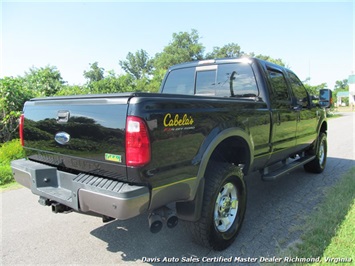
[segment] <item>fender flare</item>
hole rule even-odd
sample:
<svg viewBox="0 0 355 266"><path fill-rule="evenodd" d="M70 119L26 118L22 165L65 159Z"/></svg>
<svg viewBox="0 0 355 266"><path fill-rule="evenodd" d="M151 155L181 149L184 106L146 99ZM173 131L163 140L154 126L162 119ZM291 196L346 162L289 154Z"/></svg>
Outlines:
<svg viewBox="0 0 355 266"><path fill-rule="evenodd" d="M204 193L204 189L205 181L204 177L207 166L214 151L223 141L231 137L238 137L242 139L247 143L250 153L250 166L253 162L253 153L254 147L252 142L248 134L240 128L234 127L219 132L201 153L202 153L202 157L199 163L199 168L197 176L196 192L195 195L194 200L187 202L177 202L176 205L177 214L180 219L188 221L195 221L199 220L201 216L202 204Z"/></svg>
<svg viewBox="0 0 355 266"><path fill-rule="evenodd" d="M247 143L250 153L250 164L254 163L253 162L253 156L254 146L250 138L249 134L240 128L234 127L233 128L229 128L221 132L212 140L204 151L201 159L199 168L197 176L198 180L201 180L204 176L208 163L212 154L218 145L224 141L225 140L231 137L238 137L242 139Z"/></svg>

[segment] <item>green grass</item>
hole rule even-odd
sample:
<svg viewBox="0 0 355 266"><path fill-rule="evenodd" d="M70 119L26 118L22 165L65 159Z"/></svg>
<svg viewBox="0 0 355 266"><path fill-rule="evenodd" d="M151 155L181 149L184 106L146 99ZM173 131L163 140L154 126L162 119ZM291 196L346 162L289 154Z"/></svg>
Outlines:
<svg viewBox="0 0 355 266"><path fill-rule="evenodd" d="M0 150L0 187L8 183L10 183L14 181L11 168L9 163L13 160L22 158L25 156L24 151L19 141L20 140L12 140L1 145Z"/></svg>
<svg viewBox="0 0 355 266"><path fill-rule="evenodd" d="M324 252L322 261L325 262L331 258L339 260L340 259L346 259L348 263L350 258L355 265L355 200L354 200L349 212L340 226L336 234L332 239L329 245ZM320 265L320 263L316 263L318 264L313 265ZM337 261L333 261L334 263Z"/></svg>
<svg viewBox="0 0 355 266"><path fill-rule="evenodd" d="M328 264L325 258L351 258L353 263L355 262L355 175L355 168L353 168L341 178L337 184L326 191L325 199L307 219L305 224L302 229L304 234L301 237L301 241L294 246L282 252L282 257L286 254L290 257L309 258L322 258L320 263L313 264L318 265ZM296 265L303 265L301 264L293 264Z"/></svg>

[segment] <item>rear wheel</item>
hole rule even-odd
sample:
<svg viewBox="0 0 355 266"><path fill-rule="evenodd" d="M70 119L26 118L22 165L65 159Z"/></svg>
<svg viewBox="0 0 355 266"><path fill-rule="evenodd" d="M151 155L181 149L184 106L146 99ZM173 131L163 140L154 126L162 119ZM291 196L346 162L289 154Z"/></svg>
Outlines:
<svg viewBox="0 0 355 266"><path fill-rule="evenodd" d="M188 227L192 233L195 242L216 250L222 250L228 247L235 239L241 227L243 221L246 208L246 187L243 178L243 174L240 167L225 163L216 163L209 166L206 172L206 179L201 218L196 222L189 223Z"/></svg>
<svg viewBox="0 0 355 266"><path fill-rule="evenodd" d="M315 159L308 163L304 165L304 169L308 172L317 173L322 173L325 168L326 164L327 156L327 138L326 134L322 132L319 136L317 145L315 153L316 157Z"/></svg>

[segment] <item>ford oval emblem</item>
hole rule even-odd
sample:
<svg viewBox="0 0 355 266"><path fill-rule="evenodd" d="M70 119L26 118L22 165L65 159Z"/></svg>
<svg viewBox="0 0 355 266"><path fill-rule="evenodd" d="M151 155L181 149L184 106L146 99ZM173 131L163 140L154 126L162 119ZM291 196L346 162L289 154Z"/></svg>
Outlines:
<svg viewBox="0 0 355 266"><path fill-rule="evenodd" d="M55 138L54 138L56 142L62 145L63 145L69 142L70 138L70 135L68 133L64 132L58 132L55 136Z"/></svg>

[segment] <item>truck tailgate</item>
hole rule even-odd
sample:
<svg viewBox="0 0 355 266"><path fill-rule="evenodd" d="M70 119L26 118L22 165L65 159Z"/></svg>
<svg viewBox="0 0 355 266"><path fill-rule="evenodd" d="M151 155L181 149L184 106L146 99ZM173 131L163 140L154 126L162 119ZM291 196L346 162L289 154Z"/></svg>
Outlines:
<svg viewBox="0 0 355 266"><path fill-rule="evenodd" d="M67 97L56 97L41 99L34 99L27 102L24 108L24 145L27 155L30 160L47 164L62 169L76 173L82 172L119 180L126 180L125 153L125 146L124 144L127 109L130 94L113 94L111 95L75 96Z"/></svg>

